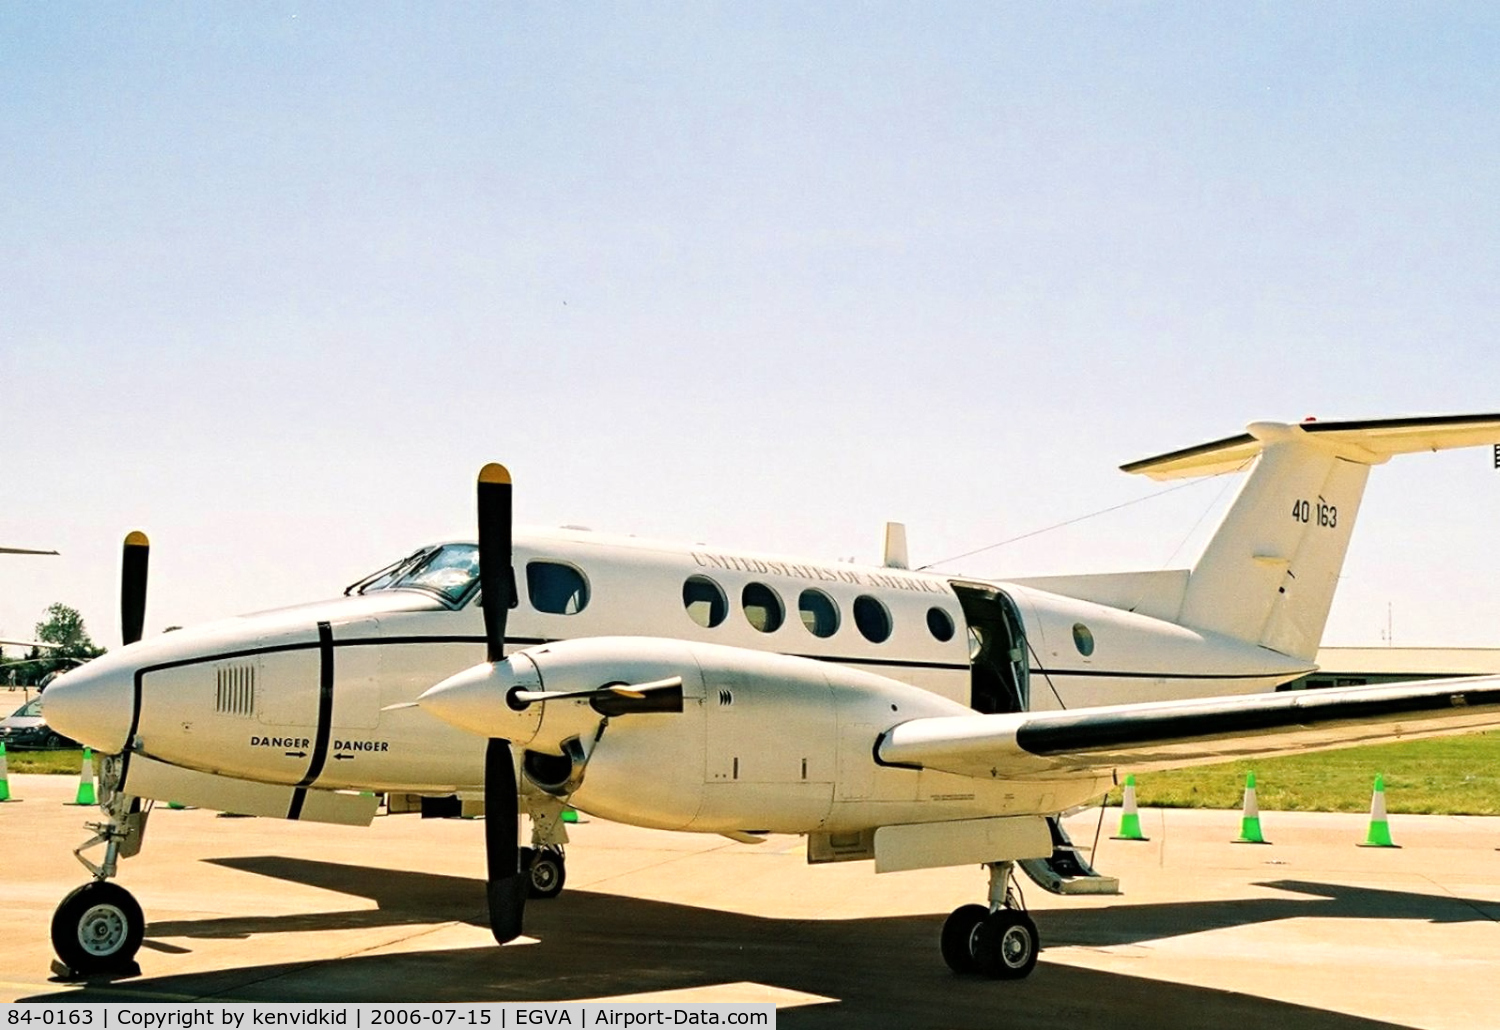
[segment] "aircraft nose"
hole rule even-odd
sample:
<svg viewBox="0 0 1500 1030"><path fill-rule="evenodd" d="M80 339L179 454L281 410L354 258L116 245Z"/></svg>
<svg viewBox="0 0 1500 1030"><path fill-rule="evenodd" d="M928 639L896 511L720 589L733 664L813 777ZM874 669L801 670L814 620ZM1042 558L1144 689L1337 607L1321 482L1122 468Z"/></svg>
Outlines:
<svg viewBox="0 0 1500 1030"><path fill-rule="evenodd" d="M124 750L134 713L134 667L96 660L53 679L42 695L42 714L50 728L106 754Z"/></svg>
<svg viewBox="0 0 1500 1030"><path fill-rule="evenodd" d="M534 736L540 721L540 706L513 708L506 701L512 689L539 690L541 683L535 664L523 655L517 654L503 661L478 665L442 681L418 697L418 707L455 727L481 736L505 738L519 744L527 742Z"/></svg>

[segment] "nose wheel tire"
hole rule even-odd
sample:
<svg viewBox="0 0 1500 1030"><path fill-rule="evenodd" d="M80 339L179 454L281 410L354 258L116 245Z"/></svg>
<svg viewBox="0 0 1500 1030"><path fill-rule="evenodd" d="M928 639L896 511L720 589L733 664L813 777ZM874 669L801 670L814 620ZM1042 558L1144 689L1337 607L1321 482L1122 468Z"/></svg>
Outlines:
<svg viewBox="0 0 1500 1030"><path fill-rule="evenodd" d="M986 976L995 979L1021 979L1029 975L1035 967L1040 945L1036 925L1024 911L1002 908L992 912L980 905L967 905L955 910L945 923L941 939L942 955L949 966L955 973Z"/></svg>
<svg viewBox="0 0 1500 1030"><path fill-rule="evenodd" d="M65 897L55 912L51 926L51 939L57 955L63 964L78 974L121 972L132 968L134 957L143 940L144 918L140 906L129 892L112 882L95 881L78 888Z"/></svg>
<svg viewBox="0 0 1500 1030"><path fill-rule="evenodd" d="M542 848L535 851L530 860L529 873L530 873L529 894L530 898L545 899L554 898L560 894L564 886L566 875L564 858L561 852L548 848Z"/></svg>

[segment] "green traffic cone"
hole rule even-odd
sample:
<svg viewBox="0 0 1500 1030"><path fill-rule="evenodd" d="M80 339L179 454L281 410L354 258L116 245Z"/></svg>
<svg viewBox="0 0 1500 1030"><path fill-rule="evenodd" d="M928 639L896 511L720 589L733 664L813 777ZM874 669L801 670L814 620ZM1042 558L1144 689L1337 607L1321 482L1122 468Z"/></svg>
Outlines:
<svg viewBox="0 0 1500 1030"><path fill-rule="evenodd" d="M1260 823L1256 793L1255 773L1251 771L1248 775L1244 795L1241 835L1232 843L1240 843L1270 844L1264 839Z"/></svg>
<svg viewBox="0 0 1500 1030"><path fill-rule="evenodd" d="M1122 840L1145 841L1149 839L1143 834L1138 813L1135 792L1135 778L1133 774L1128 774L1124 784L1121 822L1118 834L1110 839Z"/></svg>
<svg viewBox="0 0 1500 1030"><path fill-rule="evenodd" d="M97 804L94 782L94 776L92 750L86 746L83 751L79 784L75 799L72 804L79 806L93 806Z"/></svg>
<svg viewBox="0 0 1500 1030"><path fill-rule="evenodd" d="M570 807L567 807L562 810L561 821L565 823L579 823L579 816L577 810Z"/></svg>
<svg viewBox="0 0 1500 1030"><path fill-rule="evenodd" d="M4 742L0 740L0 802L20 800L11 797L8 782L8 769Z"/></svg>
<svg viewBox="0 0 1500 1030"><path fill-rule="evenodd" d="M1371 819L1366 840L1358 846L1367 847L1400 848L1392 841L1386 809L1383 775L1376 774L1371 807Z"/></svg>

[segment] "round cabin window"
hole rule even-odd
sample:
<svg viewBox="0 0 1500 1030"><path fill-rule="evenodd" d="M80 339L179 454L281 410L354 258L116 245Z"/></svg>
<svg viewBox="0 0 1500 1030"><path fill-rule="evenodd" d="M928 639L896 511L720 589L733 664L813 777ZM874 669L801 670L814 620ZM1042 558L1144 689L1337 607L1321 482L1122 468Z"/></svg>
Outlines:
<svg viewBox="0 0 1500 1030"><path fill-rule="evenodd" d="M955 625L953 619L943 608L933 607L927 611L927 625L932 636L940 642L947 642L953 638L955 631Z"/></svg>
<svg viewBox="0 0 1500 1030"><path fill-rule="evenodd" d="M1081 623L1075 623L1072 629L1072 633L1075 645L1080 654L1086 657L1091 656L1095 648L1095 640L1091 631Z"/></svg>
<svg viewBox="0 0 1500 1030"><path fill-rule="evenodd" d="M799 598L799 612L805 628L815 636L822 638L830 637L837 631L840 622L839 613L835 603L829 595L820 590L810 588L803 591Z"/></svg>
<svg viewBox="0 0 1500 1030"><path fill-rule="evenodd" d="M888 639L892 631L892 620L889 611L883 603L870 595L860 595L853 604L853 614L856 625L862 635L872 643L881 643Z"/></svg>
<svg viewBox="0 0 1500 1030"><path fill-rule="evenodd" d="M746 618L755 629L764 633L771 633L778 629L784 621L784 608L780 598L774 590L762 583L752 582L744 587L742 593L742 606Z"/></svg>
<svg viewBox="0 0 1500 1030"><path fill-rule="evenodd" d="M687 579L683 586L683 604L692 621L705 628L712 628L721 624L727 616L728 602L724 592L717 583L707 577L695 575Z"/></svg>

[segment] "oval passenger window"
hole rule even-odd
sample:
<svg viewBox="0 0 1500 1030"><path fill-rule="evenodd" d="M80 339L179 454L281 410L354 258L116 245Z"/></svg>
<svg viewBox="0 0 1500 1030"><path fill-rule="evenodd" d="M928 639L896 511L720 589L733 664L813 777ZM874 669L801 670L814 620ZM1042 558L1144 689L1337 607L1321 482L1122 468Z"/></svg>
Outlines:
<svg viewBox="0 0 1500 1030"><path fill-rule="evenodd" d="M824 638L830 637L837 631L840 619L837 607L831 597L822 591L809 588L801 593L799 600L799 610L803 624L808 631L817 637Z"/></svg>
<svg viewBox="0 0 1500 1030"><path fill-rule="evenodd" d="M941 642L946 642L954 638L955 626L953 619L943 608L933 607L928 610L927 617L927 624L930 632L934 638Z"/></svg>
<svg viewBox="0 0 1500 1030"><path fill-rule="evenodd" d="M696 575L688 578L684 583L682 593L684 606L690 618L699 625L705 628L712 628L721 624L727 616L728 601L724 592L717 583L706 577Z"/></svg>
<svg viewBox="0 0 1500 1030"><path fill-rule="evenodd" d="M863 636L872 643L880 643L888 639L892 631L892 621L889 611L883 603L870 595L860 595L853 604L853 614L856 625Z"/></svg>
<svg viewBox="0 0 1500 1030"><path fill-rule="evenodd" d="M577 614L587 607L590 597L588 584L581 572L572 566L556 562L534 561L526 565L526 575L528 594L532 606L539 612L569 615Z"/></svg>
<svg viewBox="0 0 1500 1030"><path fill-rule="evenodd" d="M1092 633L1083 623L1078 623L1073 626L1072 633L1075 645L1080 654L1086 657L1091 655L1095 648L1095 641Z"/></svg>
<svg viewBox="0 0 1500 1030"><path fill-rule="evenodd" d="M742 606L746 618L754 628L764 633L774 632L781 626L784 619L784 608L779 597L773 589L761 583L751 582L744 587L742 593Z"/></svg>

